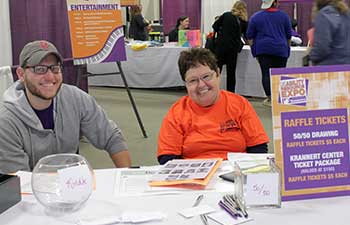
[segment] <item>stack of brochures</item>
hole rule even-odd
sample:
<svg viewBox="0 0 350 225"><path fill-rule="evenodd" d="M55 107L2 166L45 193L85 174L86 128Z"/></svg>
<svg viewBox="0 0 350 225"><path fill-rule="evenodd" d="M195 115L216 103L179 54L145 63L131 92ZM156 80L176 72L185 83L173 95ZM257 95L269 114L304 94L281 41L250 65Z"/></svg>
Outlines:
<svg viewBox="0 0 350 225"><path fill-rule="evenodd" d="M194 186L201 186L205 187L209 182L211 178L220 166L222 159L180 159L169 161L158 170L152 177L150 183L149 181L150 186L179 186L187 188L190 188Z"/></svg>

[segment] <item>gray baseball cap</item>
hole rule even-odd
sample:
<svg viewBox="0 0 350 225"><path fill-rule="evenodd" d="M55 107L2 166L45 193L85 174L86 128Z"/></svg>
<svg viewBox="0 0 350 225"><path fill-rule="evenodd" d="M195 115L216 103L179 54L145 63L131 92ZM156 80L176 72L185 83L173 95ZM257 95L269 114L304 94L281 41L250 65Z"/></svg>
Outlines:
<svg viewBox="0 0 350 225"><path fill-rule="evenodd" d="M27 43L23 48L20 54L20 66L23 67L26 65L29 65L34 66L39 64L44 58L50 54L51 54L55 55L60 63L64 62L62 57L55 46L51 43L45 40L37 40L39 41L35 41Z"/></svg>
<svg viewBox="0 0 350 225"><path fill-rule="evenodd" d="M275 0L262 0L261 10L262 9L266 9L270 8Z"/></svg>

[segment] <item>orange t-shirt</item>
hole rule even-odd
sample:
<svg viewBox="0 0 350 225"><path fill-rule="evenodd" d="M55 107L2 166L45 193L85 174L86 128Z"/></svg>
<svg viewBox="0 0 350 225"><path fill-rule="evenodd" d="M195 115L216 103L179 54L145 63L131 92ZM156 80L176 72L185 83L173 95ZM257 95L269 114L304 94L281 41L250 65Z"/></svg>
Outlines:
<svg viewBox="0 0 350 225"><path fill-rule="evenodd" d="M209 107L202 107L195 103L187 96L182 97L171 107L164 119L160 131L158 141L158 156L163 155L180 155L184 158L220 158L227 159L227 152L246 152L246 148L257 145L269 142L268 137L255 111L249 102L243 97L233 93L225 91L220 91L220 98L215 104Z"/></svg>

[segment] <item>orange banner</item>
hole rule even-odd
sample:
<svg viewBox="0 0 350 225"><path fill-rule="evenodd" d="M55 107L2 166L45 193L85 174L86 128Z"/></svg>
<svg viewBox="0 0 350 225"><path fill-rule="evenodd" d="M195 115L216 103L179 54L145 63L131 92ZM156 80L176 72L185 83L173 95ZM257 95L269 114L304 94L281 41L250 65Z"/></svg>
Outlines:
<svg viewBox="0 0 350 225"><path fill-rule="evenodd" d="M68 15L73 56L75 64L84 64L126 60L125 59L124 35L123 30L122 15L119 0L87 0L67 0ZM112 53L118 50L118 54Z"/></svg>
<svg viewBox="0 0 350 225"><path fill-rule="evenodd" d="M122 6L126 6L137 5L141 4L139 2L139 0L120 0L121 7Z"/></svg>

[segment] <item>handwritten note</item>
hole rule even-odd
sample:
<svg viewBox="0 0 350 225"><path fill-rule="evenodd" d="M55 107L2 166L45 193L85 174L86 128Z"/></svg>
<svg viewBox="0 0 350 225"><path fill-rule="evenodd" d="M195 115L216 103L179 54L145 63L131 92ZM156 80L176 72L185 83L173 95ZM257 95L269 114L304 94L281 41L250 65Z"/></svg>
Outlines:
<svg viewBox="0 0 350 225"><path fill-rule="evenodd" d="M93 185L91 173L87 165L81 165L77 166L58 170L60 184L60 188L63 200L72 201L77 201L92 192Z"/></svg>
<svg viewBox="0 0 350 225"><path fill-rule="evenodd" d="M279 178L278 173L259 173L255 174L247 174L247 180L245 192L245 197L246 205L278 205L280 197L280 189Z"/></svg>

